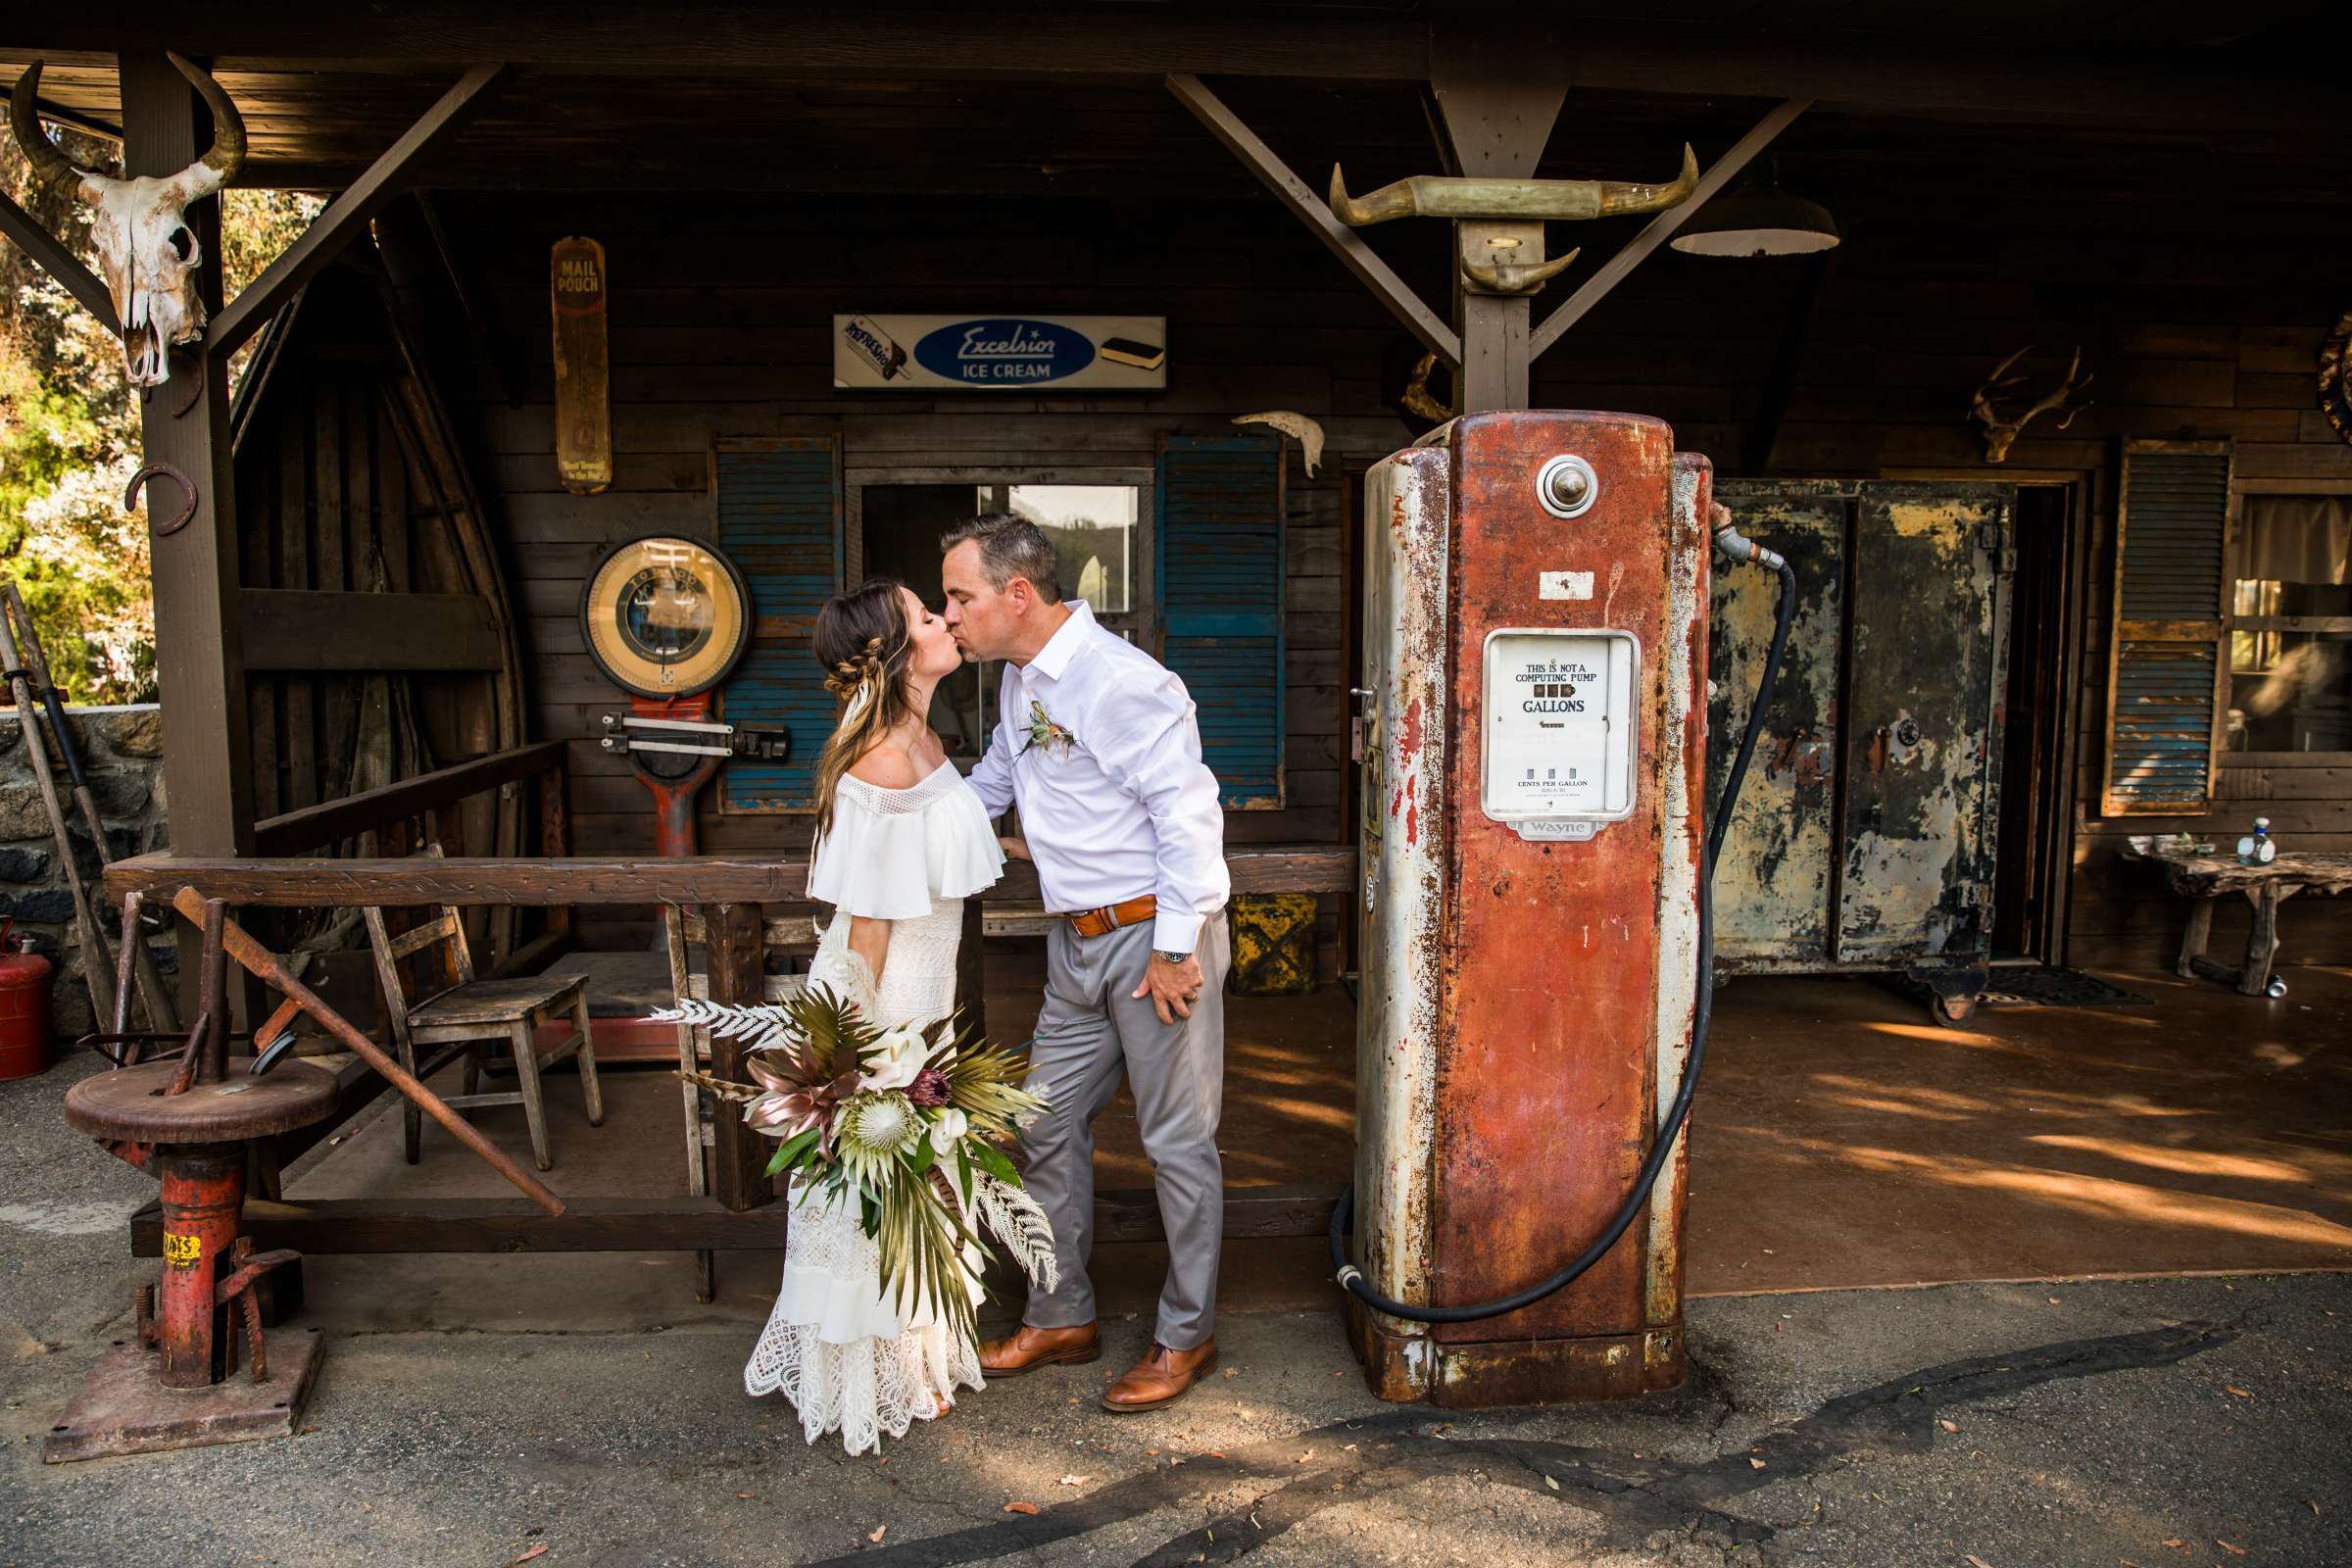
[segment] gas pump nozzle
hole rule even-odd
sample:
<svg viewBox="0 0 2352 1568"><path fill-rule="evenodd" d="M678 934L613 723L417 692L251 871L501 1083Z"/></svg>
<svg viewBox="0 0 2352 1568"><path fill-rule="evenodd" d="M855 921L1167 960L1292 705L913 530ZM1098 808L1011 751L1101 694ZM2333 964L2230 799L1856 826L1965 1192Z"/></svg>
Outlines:
<svg viewBox="0 0 2352 1568"><path fill-rule="evenodd" d="M1776 570L1786 564L1785 558L1771 549L1748 539L1740 533L1728 508L1720 504L1715 504L1710 514L1715 530L1715 547L1733 561L1741 562L1752 560L1767 569Z"/></svg>

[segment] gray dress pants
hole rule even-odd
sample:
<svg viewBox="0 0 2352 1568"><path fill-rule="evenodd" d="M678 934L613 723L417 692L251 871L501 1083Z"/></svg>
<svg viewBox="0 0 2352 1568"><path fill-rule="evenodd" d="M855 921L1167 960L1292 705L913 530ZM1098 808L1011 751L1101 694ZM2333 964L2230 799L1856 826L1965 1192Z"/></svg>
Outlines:
<svg viewBox="0 0 2352 1568"><path fill-rule="evenodd" d="M1027 1189L1047 1212L1055 1235L1060 1286L1051 1295L1032 1291L1023 1320L1040 1328L1081 1326L1098 1315L1087 1265L1092 1250L1095 1195L1093 1121L1113 1098L1123 1071L1131 1087L1170 1251L1169 1270L1159 1302L1155 1340L1173 1349L1194 1349L1212 1336L1223 1212L1221 1161L1217 1145L1223 1079L1223 988L1230 961L1230 932L1222 912L1202 925L1197 949L1205 983L1188 1018L1162 1024L1150 998L1132 998L1148 968L1153 931L1149 921L1087 940L1059 922L1048 933L1048 988L1033 1043L1027 1087L1048 1097L1050 1107L1022 1132Z"/></svg>

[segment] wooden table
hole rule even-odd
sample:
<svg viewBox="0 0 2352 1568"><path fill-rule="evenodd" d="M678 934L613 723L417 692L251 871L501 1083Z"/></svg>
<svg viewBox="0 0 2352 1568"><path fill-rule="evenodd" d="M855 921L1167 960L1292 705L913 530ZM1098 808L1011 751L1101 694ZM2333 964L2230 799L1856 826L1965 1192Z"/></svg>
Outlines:
<svg viewBox="0 0 2352 1568"><path fill-rule="evenodd" d="M2302 891L2330 895L2352 891L2352 854L2280 854L2268 864L2246 865L2232 854L2182 854L2153 848L2131 856L2162 865L2169 890L2194 901L2176 970L2182 978L2199 976L2230 984L2246 996L2264 995L2270 988L2278 945L2278 906L2287 899ZM2204 957L2217 901L2233 894L2245 897L2254 910L2244 965L2233 969Z"/></svg>

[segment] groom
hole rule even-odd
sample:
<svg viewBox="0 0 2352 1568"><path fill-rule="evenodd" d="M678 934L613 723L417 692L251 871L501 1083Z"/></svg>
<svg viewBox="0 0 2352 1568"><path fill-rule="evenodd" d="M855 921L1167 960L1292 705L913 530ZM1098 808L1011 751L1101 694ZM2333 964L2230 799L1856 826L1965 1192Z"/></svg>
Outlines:
<svg viewBox="0 0 2352 1568"><path fill-rule="evenodd" d="M1062 915L1048 935L1048 986L1031 1050L1030 1089L1044 1093L1051 1105L1023 1134L1028 1190L1052 1219L1060 1283L1052 1295L1032 1293L1018 1333L981 1347L982 1369L995 1378L1101 1356L1093 1288L1086 1272L1094 1219L1093 1122L1128 1077L1171 1254L1152 1349L1102 1396L1114 1413L1155 1408L1180 1397L1214 1361L1213 1317L1223 1211L1218 1133L1223 1074L1222 991L1230 956L1219 788L1203 762L1194 707L1181 681L1146 653L1099 625L1085 601L1062 602L1053 543L1029 520L1005 514L973 517L944 537L945 618L968 658L1004 661L997 726L970 780L992 817L1015 803L1048 908Z"/></svg>

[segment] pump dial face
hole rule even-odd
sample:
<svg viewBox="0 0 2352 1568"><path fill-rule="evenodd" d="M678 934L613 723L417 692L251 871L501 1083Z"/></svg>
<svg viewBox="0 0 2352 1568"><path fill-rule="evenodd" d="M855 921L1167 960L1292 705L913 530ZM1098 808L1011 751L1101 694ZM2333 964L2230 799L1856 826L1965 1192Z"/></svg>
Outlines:
<svg viewBox="0 0 2352 1568"><path fill-rule="evenodd" d="M750 602L742 577L726 558L697 541L673 536L653 536L624 543L607 556L590 576L583 595L582 615L586 644L595 662L615 684L636 695L659 698L694 695L721 681L744 652L750 628Z"/></svg>

